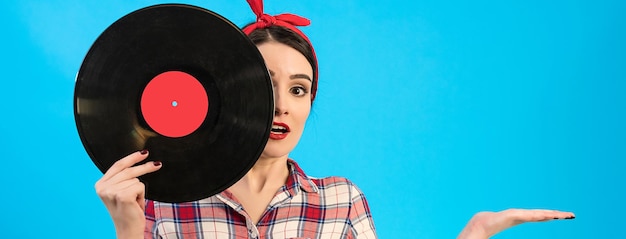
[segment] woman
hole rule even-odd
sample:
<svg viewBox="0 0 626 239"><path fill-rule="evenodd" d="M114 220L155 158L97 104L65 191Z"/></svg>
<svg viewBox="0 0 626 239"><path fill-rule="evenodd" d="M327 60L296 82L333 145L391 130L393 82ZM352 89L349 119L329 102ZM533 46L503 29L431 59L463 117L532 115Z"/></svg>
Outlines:
<svg viewBox="0 0 626 239"><path fill-rule="evenodd" d="M244 29L261 53L269 70L274 87L275 103L274 121L268 142L262 154L253 167L245 176L225 191L208 198L188 203L162 203L144 199L145 187L136 177L161 169L161 162L150 162L137 166L133 165L146 159L150 153L144 150L130 155L116 162L96 184L96 190L112 216L118 238L297 238L376 238L373 221L364 195L355 185L345 178L335 177L316 179L308 177L288 155L300 139L314 99L317 86L317 61L312 46L305 35L294 26L308 25L308 20L292 15L280 15L273 17L263 13L261 1L248 0L258 20ZM507 210L497 213L484 212L475 214L458 238L486 238L502 230L523 222L568 218L574 218L572 213L544 210Z"/></svg>

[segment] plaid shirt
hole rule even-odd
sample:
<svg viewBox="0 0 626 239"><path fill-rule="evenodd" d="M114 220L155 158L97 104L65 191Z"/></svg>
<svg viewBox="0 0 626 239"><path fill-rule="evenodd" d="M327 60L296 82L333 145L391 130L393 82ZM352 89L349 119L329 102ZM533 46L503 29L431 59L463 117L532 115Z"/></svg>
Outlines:
<svg viewBox="0 0 626 239"><path fill-rule="evenodd" d="M256 225L252 221L242 206L228 190L202 200L184 203L165 203L147 200L146 209L146 221L145 238L270 238L376 238L375 229L367 202L362 192L351 182L345 178L331 177L319 179L308 177L294 161L288 160L290 174L285 185L279 189L261 218Z"/></svg>

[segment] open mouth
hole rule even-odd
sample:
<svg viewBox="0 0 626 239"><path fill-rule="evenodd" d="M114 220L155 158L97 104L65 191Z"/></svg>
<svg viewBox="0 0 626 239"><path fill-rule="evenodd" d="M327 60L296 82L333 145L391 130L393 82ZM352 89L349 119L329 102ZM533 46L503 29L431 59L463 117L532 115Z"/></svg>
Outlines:
<svg viewBox="0 0 626 239"><path fill-rule="evenodd" d="M270 131L270 138L275 140L279 140L283 139L287 136L290 131L290 130L288 125L284 123L274 122Z"/></svg>
<svg viewBox="0 0 626 239"><path fill-rule="evenodd" d="M271 132L274 133L281 134L289 132L288 126L287 128L286 125L277 125L276 123L272 125Z"/></svg>

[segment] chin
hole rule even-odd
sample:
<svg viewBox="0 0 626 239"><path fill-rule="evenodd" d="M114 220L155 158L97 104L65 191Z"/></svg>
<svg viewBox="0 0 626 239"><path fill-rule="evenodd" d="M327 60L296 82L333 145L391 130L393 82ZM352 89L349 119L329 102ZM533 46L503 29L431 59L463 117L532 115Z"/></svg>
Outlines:
<svg viewBox="0 0 626 239"><path fill-rule="evenodd" d="M286 147L286 145L282 144L277 144L269 141L261 155L262 158L273 158L288 157L289 153L295 148L294 144L293 147Z"/></svg>
<svg viewBox="0 0 626 239"><path fill-rule="evenodd" d="M284 153L274 152L263 152L260 157L261 158L268 158L266 159L277 158L288 157L288 152Z"/></svg>

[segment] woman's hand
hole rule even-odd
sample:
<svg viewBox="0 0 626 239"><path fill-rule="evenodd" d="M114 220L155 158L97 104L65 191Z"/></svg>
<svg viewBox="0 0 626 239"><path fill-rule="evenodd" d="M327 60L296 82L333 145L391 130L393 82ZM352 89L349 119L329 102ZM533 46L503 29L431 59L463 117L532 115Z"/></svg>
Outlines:
<svg viewBox="0 0 626 239"><path fill-rule="evenodd" d="M573 213L553 210L540 210L536 209L532 210L522 209L510 209L498 212L480 212L474 215L460 234L459 234L458 239L486 239L504 230L519 224L527 222L541 222L559 219L574 219L575 217Z"/></svg>
<svg viewBox="0 0 626 239"><path fill-rule="evenodd" d="M108 169L101 179L96 182L95 187L97 193L105 205L113 220L118 238L143 238L143 233L145 225L145 218L144 214L145 206L145 185L136 177L153 172L161 168L161 162L148 162L141 165L132 166L147 158L149 151L143 150L129 155L119 160Z"/></svg>

